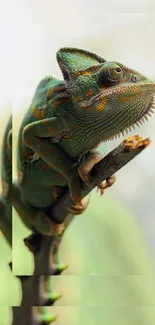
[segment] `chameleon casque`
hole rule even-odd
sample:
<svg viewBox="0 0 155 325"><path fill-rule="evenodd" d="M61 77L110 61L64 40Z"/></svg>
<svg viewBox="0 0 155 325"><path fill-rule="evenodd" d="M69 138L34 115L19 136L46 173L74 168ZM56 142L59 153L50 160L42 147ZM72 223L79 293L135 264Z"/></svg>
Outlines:
<svg viewBox="0 0 155 325"><path fill-rule="evenodd" d="M155 107L155 84L145 76L136 71L129 68L118 62L112 61L107 61L103 58L93 53L81 49L71 48L62 48L57 53L57 60L62 72L64 80L59 80L51 76L46 77L39 83L30 106L22 122L19 134L18 147L18 178L22 200L35 211L35 217L31 216L29 221L33 230L49 235L55 231L58 235L63 229L63 225L57 225L48 218L47 210L64 191L68 186L74 203L72 211L75 215L83 212L87 205L81 202L81 179L89 185L91 178L91 170L96 163L102 159L101 153L96 149L99 144L120 136L126 131L131 130L136 125L140 126L148 117ZM98 187L101 191L113 182L115 178L107 181L107 185L101 183Z"/></svg>

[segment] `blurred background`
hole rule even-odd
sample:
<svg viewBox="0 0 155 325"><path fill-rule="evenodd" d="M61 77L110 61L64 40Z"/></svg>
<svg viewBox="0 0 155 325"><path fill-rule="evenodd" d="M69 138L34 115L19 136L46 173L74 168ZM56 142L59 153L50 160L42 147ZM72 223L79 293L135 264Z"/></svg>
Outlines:
<svg viewBox="0 0 155 325"><path fill-rule="evenodd" d="M155 323L155 224L155 115L139 129L132 133L151 138L152 142L148 148L131 162L117 173L117 182L113 187L106 191L102 199L94 190L91 196L91 202L86 212L81 216L77 216L73 221L66 232L62 243L60 255L64 263L68 263L69 267L60 278L52 279L51 285L54 290L64 293L54 310L55 314L61 314L56 324L62 324L61 317L66 316L66 324L102 324L111 325L116 324L151 325ZM78 47L93 51L108 60L116 60L145 74L155 81L155 0L117 1L85 0L67 0L63 2L27 0L2 3L0 15L0 41L1 47L0 60L1 64L0 129L0 141L1 141L10 111L13 110L14 124L14 145L15 149L20 123L30 103L36 87L41 78L49 74L62 78L61 72L56 61L56 51L63 46ZM19 281L10 271L8 267L11 257L11 252L4 238L0 232L0 256L1 260L0 277L0 325L10 325L11 311L7 306L20 304L21 294ZM13 210L13 231L14 235L13 258L15 274L33 274L33 262L32 257L21 240L30 233L21 222ZM108 151L115 147L123 138L118 141L114 141L106 147ZM16 179L16 150L14 152L14 169L13 174ZM102 144L101 151L105 150Z"/></svg>

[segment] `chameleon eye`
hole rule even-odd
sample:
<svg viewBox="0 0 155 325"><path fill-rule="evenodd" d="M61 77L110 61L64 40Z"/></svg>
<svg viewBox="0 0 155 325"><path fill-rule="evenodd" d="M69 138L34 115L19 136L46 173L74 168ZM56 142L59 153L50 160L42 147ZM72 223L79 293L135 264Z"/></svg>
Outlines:
<svg viewBox="0 0 155 325"><path fill-rule="evenodd" d="M110 63L105 63L101 69L99 73L99 78L100 82L101 82L108 85L115 84L119 83L120 81L123 77L123 71L121 67L118 64L114 63L108 64Z"/></svg>

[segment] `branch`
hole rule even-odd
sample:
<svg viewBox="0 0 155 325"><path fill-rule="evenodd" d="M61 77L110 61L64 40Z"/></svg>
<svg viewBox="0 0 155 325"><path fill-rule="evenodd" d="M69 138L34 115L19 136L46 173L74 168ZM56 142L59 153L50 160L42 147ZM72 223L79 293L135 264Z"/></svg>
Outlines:
<svg viewBox="0 0 155 325"><path fill-rule="evenodd" d="M46 276L16 276L21 280L22 298L20 307L12 307L13 316L13 320L12 325L43 325L48 324L55 321L57 317L53 315L47 314L43 308L45 306L52 306L55 302L57 300L62 296L60 295L50 293L50 278ZM37 307L41 306L40 308L36 308L36 312L34 314L34 306ZM9 264L11 271L12 269L12 263Z"/></svg>
<svg viewBox="0 0 155 325"><path fill-rule="evenodd" d="M101 183L114 174L128 163L145 149L150 143L150 139L148 138L143 140L138 134L134 136L130 137L125 140L117 147L107 155L99 162L93 167L92 172L92 177L91 184L88 188L83 182L82 187L82 198L89 194L91 190ZM70 209L73 203L72 202L71 197L68 190L66 190L65 194L54 204L52 208L49 212L49 216L50 216L52 220L56 221L58 223L62 223L65 219L68 214L68 209Z"/></svg>
<svg viewBox="0 0 155 325"><path fill-rule="evenodd" d="M92 189L115 173L140 153L150 144L150 140L148 138L143 140L140 136L135 135L122 142L119 146L112 151L93 167L92 172L92 177L91 186L86 186L83 182L82 187L82 198L89 194ZM57 265L58 260L57 255L58 251L64 232L58 238L50 237L40 235L40 240L38 236L38 241L36 247L38 247L34 253L34 257L36 269L35 270L35 274L39 275L44 274L57 274L56 271L59 272L59 267L58 265L50 267L52 266L49 264L50 258L50 244L52 248L53 259ZM65 230L72 220L75 217L67 212L71 208L73 203L70 194L68 190L66 190L62 197L56 202L48 212L48 216L53 220L59 223L65 222ZM38 243L42 241L41 245ZM60 267L60 273L61 271L61 265ZM63 264L62 267L63 270ZM54 270L54 272L51 271Z"/></svg>
<svg viewBox="0 0 155 325"><path fill-rule="evenodd" d="M31 306L27 307L12 307L13 315L13 320L12 325L49 325L54 322L57 318L56 316L52 315L51 316L46 308L46 307L43 309L39 308L41 309L34 307Z"/></svg>

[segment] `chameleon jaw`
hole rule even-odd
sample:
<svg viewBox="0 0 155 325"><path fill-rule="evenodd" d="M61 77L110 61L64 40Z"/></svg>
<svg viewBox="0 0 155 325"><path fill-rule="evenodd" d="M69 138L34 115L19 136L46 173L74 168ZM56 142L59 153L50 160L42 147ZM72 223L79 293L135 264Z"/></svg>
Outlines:
<svg viewBox="0 0 155 325"><path fill-rule="evenodd" d="M117 95L117 96L121 93L125 93L130 89L132 91L134 91L135 87L135 84L130 85L130 87L128 87L128 85L121 86L121 92L120 91L120 84L116 85L115 85L109 88L106 87L105 89L101 91L96 95L92 96L87 100L85 100L81 102L79 102L79 106L82 108L87 108L94 104L94 103L99 101L100 99L104 98L111 97L111 95ZM139 83L139 86L143 88L144 87L150 87L150 83L147 84ZM154 85L151 81L151 88L152 86L154 90L155 88L155 83Z"/></svg>
<svg viewBox="0 0 155 325"><path fill-rule="evenodd" d="M136 122L132 125L121 131L111 137L108 138L103 141L106 142L116 139L120 138L123 135L128 134L128 132L130 132L136 128L137 126L140 127L146 122L144 121L148 121L148 117L152 117L152 114L155 113L155 95L154 95L152 100L149 106L146 110L143 116Z"/></svg>

